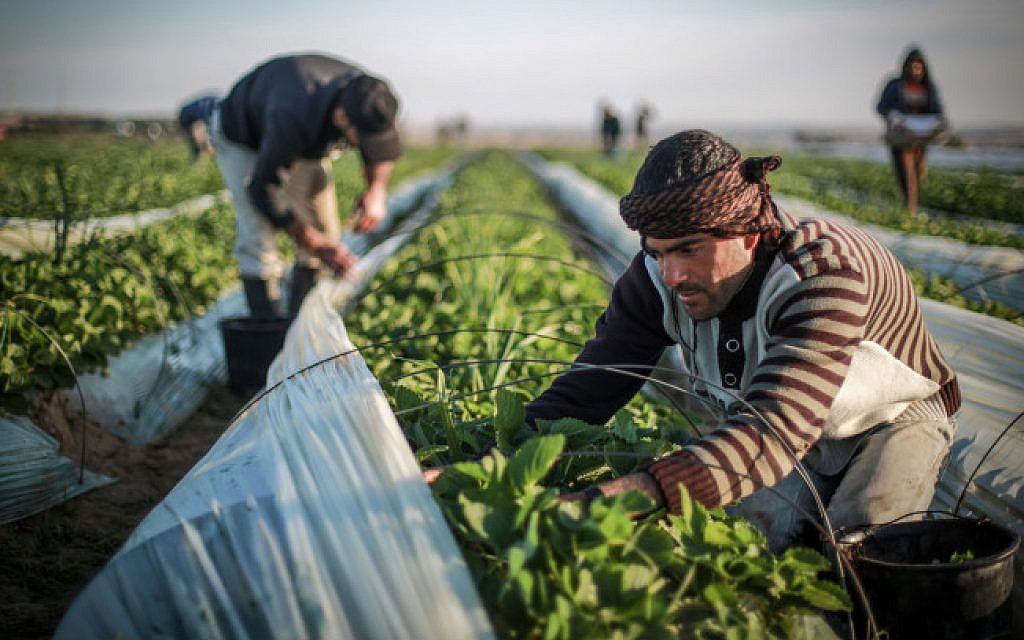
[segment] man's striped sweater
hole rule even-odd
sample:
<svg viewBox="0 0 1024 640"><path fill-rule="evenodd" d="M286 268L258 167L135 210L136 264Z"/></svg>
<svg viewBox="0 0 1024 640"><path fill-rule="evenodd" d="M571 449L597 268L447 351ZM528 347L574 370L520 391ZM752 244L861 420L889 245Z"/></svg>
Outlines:
<svg viewBox="0 0 1024 640"><path fill-rule="evenodd" d="M662 281L656 261L640 252L614 287L610 303L596 324L596 334L585 346L576 363L592 365L655 365L666 346L679 343L697 394L714 401L723 411L718 428L653 465L648 469L663 488L671 510L679 511L679 483L696 499L708 506L723 505L779 481L814 447L847 440L897 416L914 402L938 397L946 415L952 415L961 404L956 379L926 327L909 278L896 258L878 242L854 228L820 220L798 220L780 213L785 233L778 251L758 255L752 274L721 315L699 323L689 318L677 296ZM643 380L600 369L577 367L557 378L526 410L529 420L573 417L602 425L640 389ZM840 469L818 469L828 474Z"/></svg>

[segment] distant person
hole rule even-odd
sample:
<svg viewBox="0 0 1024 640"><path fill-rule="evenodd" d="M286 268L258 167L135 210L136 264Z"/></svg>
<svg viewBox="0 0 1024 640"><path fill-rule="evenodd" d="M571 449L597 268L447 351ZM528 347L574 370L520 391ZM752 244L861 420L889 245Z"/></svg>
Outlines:
<svg viewBox="0 0 1024 640"><path fill-rule="evenodd" d="M650 104L642 103L637 107L635 121L635 144L636 148L641 149L647 146L649 135L648 127L652 112Z"/></svg>
<svg viewBox="0 0 1024 640"><path fill-rule="evenodd" d="M917 213L920 184L926 172L926 148L931 139L947 126L938 92L921 51L916 47L910 49L906 55L899 75L887 81L882 91L876 110L886 121L886 141L890 147L895 172L909 213Z"/></svg>
<svg viewBox="0 0 1024 640"><path fill-rule="evenodd" d="M209 128L210 118L216 106L219 96L215 94L206 94L187 102L178 111L178 124L189 146L193 163L203 156L213 151L209 135Z"/></svg>
<svg viewBox="0 0 1024 640"><path fill-rule="evenodd" d="M602 114L600 130L603 153L610 158L616 155L621 134L621 123L619 118L610 106L606 105L602 107Z"/></svg>
<svg viewBox="0 0 1024 640"><path fill-rule="evenodd" d="M261 64L242 77L214 111L211 124L212 140L224 180L232 195L237 213L235 249L250 313L258 318L281 315L279 285L285 267L276 246L275 231L283 228L298 245L286 313L294 315L324 267L340 275L354 265L356 258L340 242L341 229L332 177L331 152L349 146L360 149L367 189L358 197L353 211L355 232L368 232L376 228L386 216L388 184L401 147L395 124L398 101L387 84L348 62L321 55L286 55Z"/></svg>

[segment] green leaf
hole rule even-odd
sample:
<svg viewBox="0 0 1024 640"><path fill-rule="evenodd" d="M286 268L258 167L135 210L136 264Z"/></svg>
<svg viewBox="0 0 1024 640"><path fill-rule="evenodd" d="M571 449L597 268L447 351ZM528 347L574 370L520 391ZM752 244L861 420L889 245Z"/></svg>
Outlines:
<svg viewBox="0 0 1024 640"><path fill-rule="evenodd" d="M447 445L431 445L429 446L422 447L416 450L415 454L417 462L421 464L437 455L448 451Z"/></svg>
<svg viewBox="0 0 1024 640"><path fill-rule="evenodd" d="M504 451L512 451L511 443L513 439L523 427L525 420L525 409L522 394L503 389L497 393L497 400L496 413L494 419L494 426L498 447Z"/></svg>
<svg viewBox="0 0 1024 640"><path fill-rule="evenodd" d="M508 476L515 488L521 492L529 486L539 482L547 473L556 461L564 446L565 438L561 435L535 437L526 442L509 460L507 470Z"/></svg>
<svg viewBox="0 0 1024 640"><path fill-rule="evenodd" d="M629 412L621 409L616 415L612 427L613 433L618 437L628 443L636 443L638 439L636 427Z"/></svg>
<svg viewBox="0 0 1024 640"><path fill-rule="evenodd" d="M831 582L819 580L811 580L806 583L800 591L800 595L813 606L830 611L847 611L851 609L851 601L849 595L838 585Z"/></svg>
<svg viewBox="0 0 1024 640"><path fill-rule="evenodd" d="M829 561L820 553L811 549L802 547L795 547L785 550L781 558L781 565L799 572L804 572L812 574L829 569L830 565Z"/></svg>

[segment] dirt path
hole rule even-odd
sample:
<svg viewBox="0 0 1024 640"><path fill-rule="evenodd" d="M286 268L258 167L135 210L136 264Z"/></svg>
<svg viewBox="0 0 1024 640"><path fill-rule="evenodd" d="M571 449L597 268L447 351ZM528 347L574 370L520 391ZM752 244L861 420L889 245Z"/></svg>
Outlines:
<svg viewBox="0 0 1024 640"><path fill-rule="evenodd" d="M27 519L0 527L0 637L14 639L49 638L74 597L107 562L143 518L175 485L216 440L246 399L223 386L212 390L204 404L163 442L137 447L91 439L97 445L88 457L87 469L118 477L118 482L95 490Z"/></svg>

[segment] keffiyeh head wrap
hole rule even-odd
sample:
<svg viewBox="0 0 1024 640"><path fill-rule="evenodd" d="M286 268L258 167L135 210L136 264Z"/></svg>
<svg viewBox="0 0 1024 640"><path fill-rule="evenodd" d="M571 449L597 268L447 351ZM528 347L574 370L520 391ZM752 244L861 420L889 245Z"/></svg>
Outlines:
<svg viewBox="0 0 1024 640"><path fill-rule="evenodd" d="M780 226L770 195L766 174L781 165L781 158L777 156L741 158L737 155L732 161L719 169L690 182L679 184L652 194L630 194L620 199L620 214L627 226L642 236L663 239L702 233L728 237L762 232Z"/></svg>

